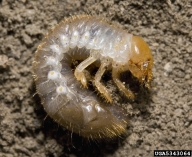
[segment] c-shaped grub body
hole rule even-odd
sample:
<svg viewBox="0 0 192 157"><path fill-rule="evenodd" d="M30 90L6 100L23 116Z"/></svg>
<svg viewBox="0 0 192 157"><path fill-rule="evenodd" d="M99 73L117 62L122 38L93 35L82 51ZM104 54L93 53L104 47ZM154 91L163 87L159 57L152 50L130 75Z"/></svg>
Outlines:
<svg viewBox="0 0 192 157"><path fill-rule="evenodd" d="M115 105L109 92L100 81L100 80L106 69L112 69L113 79L119 89L127 96L131 98L133 94L130 90L125 88L123 84L119 79L119 73L128 70L142 83L148 85L152 78L152 74L151 70L153 65L153 60L150 50L145 42L141 38L129 34L125 31L115 27L108 21L101 18L85 15L80 15L68 18L58 24L44 39L36 51L33 66L34 75L37 91L40 96L44 108L48 114L50 116L61 125L85 137L96 138L102 138L106 137L110 138L119 136L126 131L127 119L125 111L119 107ZM108 102L103 102L94 92L87 88L87 79L85 72L85 68L97 61L101 63L98 71L95 76L95 84L96 88L104 97ZM76 68L74 73L72 70L72 62L75 60L82 61ZM86 88L81 88L82 84Z"/></svg>

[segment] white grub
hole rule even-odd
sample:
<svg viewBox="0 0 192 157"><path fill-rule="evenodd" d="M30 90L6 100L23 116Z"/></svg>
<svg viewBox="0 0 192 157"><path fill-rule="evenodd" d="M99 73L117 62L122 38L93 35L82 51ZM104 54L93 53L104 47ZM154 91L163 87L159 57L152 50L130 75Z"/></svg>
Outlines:
<svg viewBox="0 0 192 157"><path fill-rule="evenodd" d="M119 80L120 73L126 70L130 70L135 77L141 76L138 80L145 83L148 85L152 77L151 68L153 64L151 53L146 43L141 38L135 37L134 39L135 43L142 43L146 48L144 54L140 54L140 50L137 46L132 49L133 42L133 36L125 31L114 26L109 22L101 18L85 15L79 15L66 19L57 25L46 37L38 48L35 54L35 60L33 65L34 75L36 81L37 91L41 98L44 108L53 119L61 125L85 137L92 138L112 138L125 133L127 124L127 118L125 115L125 111L120 107L114 104L111 93L108 90L101 82L102 75L104 74L106 69L112 70L112 79L117 86L125 95L131 99L135 98L132 91L125 87L124 83ZM100 98L92 91L88 87L87 75L84 72L87 67L97 61L101 61L93 80L96 88L108 102L102 102ZM143 55L143 61L138 64L142 66L138 68L134 64L138 55ZM81 61L74 71L72 70L71 63L75 61ZM43 72L41 73L42 68L39 63L43 58L45 63ZM129 63L130 59L134 59L133 62ZM141 74L137 76L139 70ZM85 88L82 88L82 84Z"/></svg>

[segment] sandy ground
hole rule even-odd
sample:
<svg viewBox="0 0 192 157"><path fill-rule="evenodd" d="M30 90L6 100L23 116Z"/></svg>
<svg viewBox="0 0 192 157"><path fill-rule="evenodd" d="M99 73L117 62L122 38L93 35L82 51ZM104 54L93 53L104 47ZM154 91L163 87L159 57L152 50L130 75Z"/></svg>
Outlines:
<svg viewBox="0 0 192 157"><path fill-rule="evenodd" d="M137 1L127 0L122 1L114 0L103 1L85 0L46 0L48 1L40 0L0 0L0 157L7 157L91 157L124 157L153 156L153 149L192 149L192 43L192 0L141 0ZM89 141L82 138L63 129L53 122L51 118L47 117L40 103L38 96L33 97L35 90L31 69L34 53L41 40L48 30L65 17L81 13L87 13L109 18L116 22L121 24L123 29L127 29L130 33L142 36L150 46L153 53L155 64L153 69L154 77L150 94L138 101L127 103L128 112L130 116L130 125L127 130L127 136L123 139L118 139L110 141Z"/></svg>

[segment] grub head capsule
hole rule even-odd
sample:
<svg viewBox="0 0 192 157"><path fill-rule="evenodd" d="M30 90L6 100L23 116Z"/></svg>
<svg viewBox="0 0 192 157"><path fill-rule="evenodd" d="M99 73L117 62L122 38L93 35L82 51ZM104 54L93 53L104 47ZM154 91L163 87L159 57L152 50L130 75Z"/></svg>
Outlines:
<svg viewBox="0 0 192 157"><path fill-rule="evenodd" d="M145 84L145 86L149 88L150 87L149 84L153 76L152 71L153 63L153 59L151 51L149 48L149 46L147 44L141 37L137 36L133 36L132 38L131 47L131 51L129 63L128 62L129 69L131 72L140 82Z"/></svg>

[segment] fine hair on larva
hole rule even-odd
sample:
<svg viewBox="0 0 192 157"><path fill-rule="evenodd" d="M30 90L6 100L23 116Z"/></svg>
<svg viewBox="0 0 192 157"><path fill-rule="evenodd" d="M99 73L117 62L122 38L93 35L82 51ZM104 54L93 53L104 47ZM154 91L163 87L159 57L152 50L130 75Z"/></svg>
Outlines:
<svg viewBox="0 0 192 157"><path fill-rule="evenodd" d="M35 58L33 64L33 69L37 92L40 96L43 107L50 117L51 117L62 126L82 136L90 138L111 138L119 136L126 132L127 122L128 122L125 111L114 103L112 96L108 89L101 83L101 79L106 70L112 70L112 79L122 93L130 99L134 99L134 93L120 81L120 74L125 71L130 71L133 76L142 84L149 88L152 77L152 73L153 59L149 48L142 38L130 34L123 30L118 28L105 19L99 17L86 15L76 15L62 21L53 29L45 37L35 53ZM92 65L98 68L94 77L90 77L86 70L91 65ZM96 90L103 96L106 101L100 98L88 84L92 80L93 83ZM73 69L72 68L74 61L78 61L79 64Z"/></svg>

